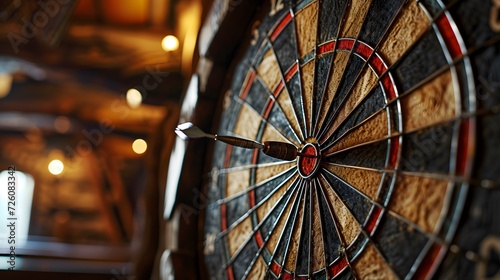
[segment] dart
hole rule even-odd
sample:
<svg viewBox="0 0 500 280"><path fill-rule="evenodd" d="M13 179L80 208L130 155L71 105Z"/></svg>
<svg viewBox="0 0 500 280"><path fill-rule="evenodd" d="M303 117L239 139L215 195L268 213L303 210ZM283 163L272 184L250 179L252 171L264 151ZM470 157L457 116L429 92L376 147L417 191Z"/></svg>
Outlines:
<svg viewBox="0 0 500 280"><path fill-rule="evenodd" d="M267 141L262 143L252 140L239 137L210 134L203 131L192 123L188 122L179 125L176 127L175 132L180 138L186 141L203 138L208 138L234 146L250 149L261 149L264 154L278 159L287 160L294 160L297 156L314 157L308 154L303 154L298 151L295 145L289 143L274 141Z"/></svg>

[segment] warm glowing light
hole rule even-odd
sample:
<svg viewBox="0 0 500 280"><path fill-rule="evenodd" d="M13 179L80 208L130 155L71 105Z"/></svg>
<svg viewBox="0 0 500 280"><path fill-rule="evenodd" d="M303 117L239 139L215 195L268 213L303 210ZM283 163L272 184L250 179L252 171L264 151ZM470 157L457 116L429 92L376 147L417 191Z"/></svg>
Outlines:
<svg viewBox="0 0 500 280"><path fill-rule="evenodd" d="M164 51L168 52L177 50L179 46L179 41L176 37L172 35L167 35L169 36L164 37L161 44Z"/></svg>
<svg viewBox="0 0 500 280"><path fill-rule="evenodd" d="M71 127L71 123L69 119L67 117L63 116L58 116L54 121L54 127L57 132L62 133L67 133Z"/></svg>
<svg viewBox="0 0 500 280"><path fill-rule="evenodd" d="M137 139L133 142L132 147L133 151L138 154L143 154L147 149L147 142L142 139Z"/></svg>
<svg viewBox="0 0 500 280"><path fill-rule="evenodd" d="M61 161L56 159L57 160L53 160L49 163L48 168L49 172L54 175L58 175L62 173L64 169L64 165Z"/></svg>
<svg viewBox="0 0 500 280"><path fill-rule="evenodd" d="M9 94L9 93L11 89L13 79L12 75L11 75L7 73L0 73L0 98L4 97Z"/></svg>
<svg viewBox="0 0 500 280"><path fill-rule="evenodd" d="M131 108L135 108L139 107L142 103L142 94L136 89L130 89L127 91L126 98L128 104Z"/></svg>

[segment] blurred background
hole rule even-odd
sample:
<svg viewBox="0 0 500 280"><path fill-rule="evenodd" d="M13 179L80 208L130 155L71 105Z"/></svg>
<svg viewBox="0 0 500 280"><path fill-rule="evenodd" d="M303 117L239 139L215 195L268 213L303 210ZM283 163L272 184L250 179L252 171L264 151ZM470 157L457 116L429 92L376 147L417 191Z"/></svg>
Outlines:
<svg viewBox="0 0 500 280"><path fill-rule="evenodd" d="M161 215L158 210L158 189L165 185L166 167L174 139L173 129L178 121L181 97L186 88L197 58L195 54L196 40L205 12L211 1L201 0L1 0L0 8L0 207L0 270L9 268L8 226L7 196L8 168L15 167L16 187L16 248L15 275L0 271L2 279L34 279L38 276L45 279L148 279L158 258L158 221Z"/></svg>

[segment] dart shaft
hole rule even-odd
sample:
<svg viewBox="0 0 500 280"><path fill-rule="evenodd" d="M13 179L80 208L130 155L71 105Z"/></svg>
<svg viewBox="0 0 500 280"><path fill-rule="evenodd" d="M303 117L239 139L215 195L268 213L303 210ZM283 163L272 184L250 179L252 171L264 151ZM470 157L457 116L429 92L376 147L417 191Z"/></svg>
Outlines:
<svg viewBox="0 0 500 280"><path fill-rule="evenodd" d="M223 142L227 144L245 148L252 149L261 149L265 146L263 144L255 141L236 137L230 136L223 136L215 135L214 139Z"/></svg>

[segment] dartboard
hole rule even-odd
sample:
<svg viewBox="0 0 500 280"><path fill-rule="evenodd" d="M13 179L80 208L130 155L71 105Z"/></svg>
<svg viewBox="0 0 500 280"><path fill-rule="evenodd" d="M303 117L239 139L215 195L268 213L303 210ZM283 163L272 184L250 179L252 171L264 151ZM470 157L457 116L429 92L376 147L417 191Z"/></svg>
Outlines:
<svg viewBox="0 0 500 280"><path fill-rule="evenodd" d="M293 161L270 157L258 149L246 149L220 143L215 143L206 192L208 198L203 221L205 264L211 279L291 279L372 278L383 279L445 277L483 277L494 275L488 253L481 252L488 235L491 252L500 251L498 220L492 209L498 200L500 119L499 75L498 10L496 1L310 0L296 1L274 0L262 6L262 15L256 15L247 40L241 44L242 54L230 76L232 82L222 99L218 134L242 137L260 142L273 141L294 144L299 154Z"/></svg>

